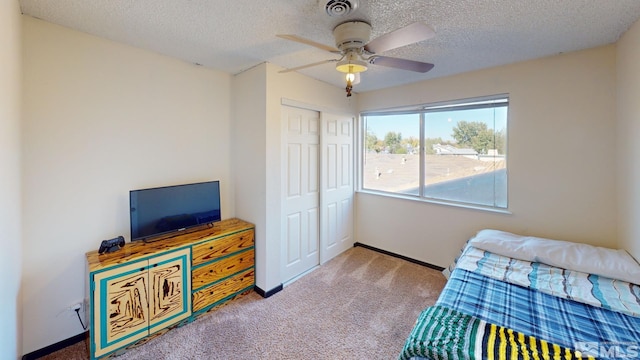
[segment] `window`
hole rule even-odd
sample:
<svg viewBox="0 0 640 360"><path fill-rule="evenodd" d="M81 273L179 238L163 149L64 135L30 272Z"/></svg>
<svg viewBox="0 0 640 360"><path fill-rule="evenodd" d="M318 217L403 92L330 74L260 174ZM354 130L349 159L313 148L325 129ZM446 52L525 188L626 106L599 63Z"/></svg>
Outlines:
<svg viewBox="0 0 640 360"><path fill-rule="evenodd" d="M502 96L422 106L418 109L407 109L366 113L362 114L363 131L361 189L379 192L404 195L428 200L503 209L507 208L507 129L508 97Z"/></svg>

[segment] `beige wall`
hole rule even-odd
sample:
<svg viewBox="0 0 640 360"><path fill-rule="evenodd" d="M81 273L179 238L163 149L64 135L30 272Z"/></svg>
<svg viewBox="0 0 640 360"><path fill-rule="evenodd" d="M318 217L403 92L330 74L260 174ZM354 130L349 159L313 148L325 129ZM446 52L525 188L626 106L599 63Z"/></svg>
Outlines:
<svg viewBox="0 0 640 360"><path fill-rule="evenodd" d="M9 251L0 252L1 269L23 269L23 333L5 326L0 328L0 349L27 353L83 332L74 314L64 309L84 298L84 253L97 247L101 239L128 234L128 190L136 188L210 179L222 180L223 217L239 216L256 224L257 285L267 291L280 284L280 215L281 149L280 106L283 99L332 112L356 113L356 106L363 110L503 93L511 94L509 139L510 215L430 204L358 193L356 200L357 241L445 267L464 241L476 231L486 227L615 247L619 225L623 245L638 257L640 229L633 219L640 217L639 166L629 167L639 150L632 137L639 134L637 101L640 81L634 66L640 59L638 23L623 37L620 44L481 71L345 98L343 90L294 73L278 74L279 67L265 63L234 77L28 18L23 18L24 67L23 180L24 260L20 262L20 209L19 78L20 15L16 2L0 4L0 79L0 170L1 226ZM10 292L0 292L0 324L16 322L19 270L8 278ZM616 135L623 138L618 149L621 167L611 160L616 144ZM616 109L622 125L616 134ZM620 207L616 203L616 186L620 187ZM625 222L617 222L618 211L624 213ZM616 183L613 174L629 179ZM16 346L24 333L24 347Z"/></svg>
<svg viewBox="0 0 640 360"><path fill-rule="evenodd" d="M620 223L620 234L621 246L629 251L640 262L640 207L640 70L640 21L637 21L623 36L617 44L617 79L618 157L618 192Z"/></svg>
<svg viewBox="0 0 640 360"><path fill-rule="evenodd" d="M362 193L357 194L357 241L441 266L448 265L464 242L481 228L496 228L520 233L613 247L617 246L616 165L616 99L615 46L608 46L422 82L411 85L362 94L359 98L359 110L369 110L395 106L426 103L505 93L510 95L508 139L508 190L510 215L383 197Z"/></svg>
<svg viewBox="0 0 640 360"><path fill-rule="evenodd" d="M265 135L266 129L265 113L266 109L266 68L264 64L250 69L233 77L232 85L233 102L232 143L232 165L236 214L240 218L251 222L255 224L256 270L256 283L262 290L270 290L265 287L268 281L266 268L267 264L267 257L271 250L267 246L266 239L266 180L266 161L265 157L266 139Z"/></svg>
<svg viewBox="0 0 640 360"><path fill-rule="evenodd" d="M234 166L236 207L238 216L256 224L256 285L263 290L268 291L282 284L280 255L281 247L281 200L283 196L281 186L283 143L283 135L281 123L281 106L283 99L297 104L308 109L338 113L356 114L355 107L355 96L351 99L347 99L343 89L294 73L277 73L282 69L272 64L265 63L238 75L234 79L234 147L233 162Z"/></svg>
<svg viewBox="0 0 640 360"><path fill-rule="evenodd" d="M23 352L28 353L83 332L75 313L64 309L85 298L85 252L97 249L101 240L123 235L129 241L128 191L133 189L217 179L221 181L222 215L226 218L236 215L231 194L230 148L231 76L226 74L98 38L31 18L23 17L24 62L24 119L23 128L24 150L24 247L25 257L23 267L24 341Z"/></svg>
<svg viewBox="0 0 640 360"><path fill-rule="evenodd" d="M17 1L0 1L0 200L0 274L4 274L0 294L0 359L16 359L20 353L21 340L20 325L21 302L20 287L22 260L21 213L21 160L20 138L21 96L21 39L20 10Z"/></svg>

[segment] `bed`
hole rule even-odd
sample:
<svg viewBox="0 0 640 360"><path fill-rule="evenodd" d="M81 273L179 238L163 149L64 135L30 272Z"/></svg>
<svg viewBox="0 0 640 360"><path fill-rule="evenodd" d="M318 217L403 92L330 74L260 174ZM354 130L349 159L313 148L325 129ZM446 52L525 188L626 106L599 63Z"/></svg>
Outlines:
<svg viewBox="0 0 640 360"><path fill-rule="evenodd" d="M444 273L449 279L436 304L421 313L400 354L399 359L589 359L593 358L640 359L640 264L624 250L616 250L556 240L522 236L487 228L468 241L458 258Z"/></svg>

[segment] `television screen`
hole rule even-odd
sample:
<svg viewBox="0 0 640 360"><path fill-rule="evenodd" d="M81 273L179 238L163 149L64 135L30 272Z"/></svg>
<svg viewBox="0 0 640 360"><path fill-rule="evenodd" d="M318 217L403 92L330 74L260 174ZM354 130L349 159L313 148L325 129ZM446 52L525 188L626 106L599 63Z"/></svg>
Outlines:
<svg viewBox="0 0 640 360"><path fill-rule="evenodd" d="M131 240L148 240L159 235L221 220L219 181L206 182L136 190L130 191L130 216Z"/></svg>

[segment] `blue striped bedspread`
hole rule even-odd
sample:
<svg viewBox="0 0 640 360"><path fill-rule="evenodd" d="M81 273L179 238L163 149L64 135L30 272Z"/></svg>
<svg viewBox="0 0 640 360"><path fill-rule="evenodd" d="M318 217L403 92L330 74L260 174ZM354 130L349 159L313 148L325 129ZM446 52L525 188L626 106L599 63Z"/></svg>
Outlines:
<svg viewBox="0 0 640 360"><path fill-rule="evenodd" d="M499 255L467 245L462 254L456 263L456 268L478 273L491 278L526 287L551 295L634 316L640 316L640 286L625 281L612 279L596 275L563 269L540 263L515 259Z"/></svg>
<svg viewBox="0 0 640 360"><path fill-rule="evenodd" d="M640 318L626 314L552 295L526 287L512 284L474 272L457 267L453 272L436 305L444 306L479 318L490 323L496 324L569 348L575 348L577 342L595 342L640 344Z"/></svg>

